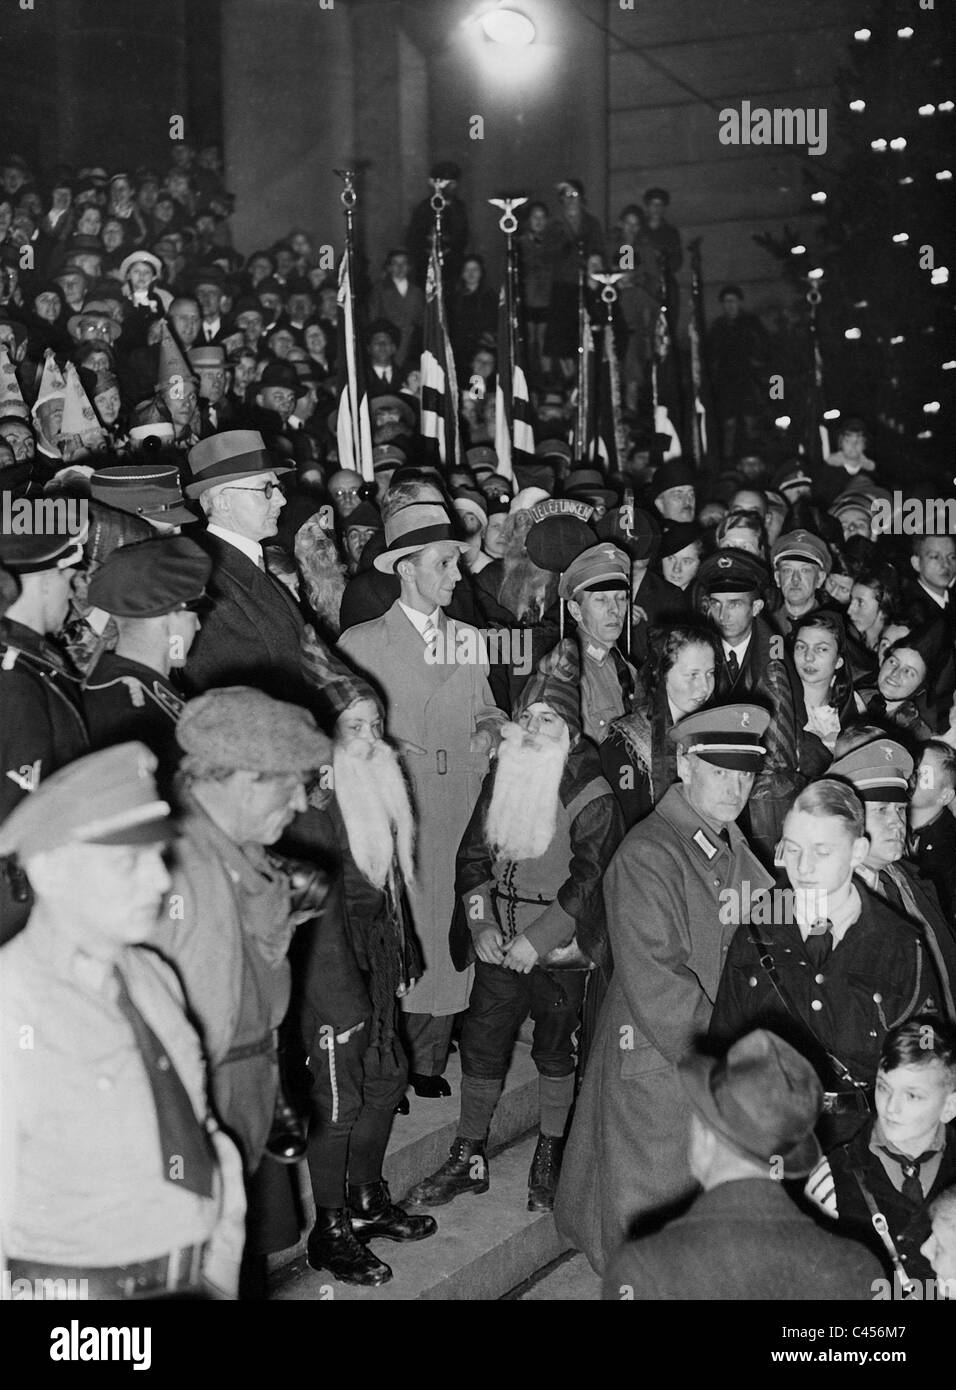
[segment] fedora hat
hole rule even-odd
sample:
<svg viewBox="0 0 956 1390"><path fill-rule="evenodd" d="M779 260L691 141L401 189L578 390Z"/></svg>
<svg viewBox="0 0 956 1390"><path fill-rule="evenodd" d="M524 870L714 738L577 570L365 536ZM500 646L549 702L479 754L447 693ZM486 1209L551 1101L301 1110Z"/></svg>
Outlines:
<svg viewBox="0 0 956 1390"><path fill-rule="evenodd" d="M694 1056L680 1063L679 1075L687 1096L698 1117L742 1156L769 1166L776 1159L783 1165L778 1177L795 1178L806 1176L821 1158L821 1150L813 1131L823 1105L823 1088L811 1064L790 1045L768 1030L756 1029L732 1045L723 1059Z"/></svg>
<svg viewBox="0 0 956 1390"><path fill-rule="evenodd" d="M619 501L618 493L607 486L607 481L602 473L596 469L580 469L570 472L564 482L563 496L573 498L578 497L587 499L593 497L601 498L608 507L614 507Z"/></svg>
<svg viewBox="0 0 956 1390"><path fill-rule="evenodd" d="M454 535L452 520L443 505L430 503L412 503L393 514L385 523L386 549L373 560L374 567L383 573L394 573L396 563L403 558L418 552L433 543L447 541L455 544L462 553L468 551L468 543L460 540Z"/></svg>
<svg viewBox="0 0 956 1390"><path fill-rule="evenodd" d="M201 441L190 449L187 456L192 476L184 491L189 498L196 498L213 486L268 472L283 473L293 471L290 465L277 464L268 450L261 434L252 430L232 430L213 435Z"/></svg>

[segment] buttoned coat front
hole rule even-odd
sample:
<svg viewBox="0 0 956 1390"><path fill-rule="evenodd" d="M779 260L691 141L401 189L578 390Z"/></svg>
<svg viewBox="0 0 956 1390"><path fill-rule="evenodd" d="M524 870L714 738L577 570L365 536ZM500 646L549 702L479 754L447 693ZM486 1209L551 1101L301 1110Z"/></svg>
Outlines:
<svg viewBox="0 0 956 1390"><path fill-rule="evenodd" d="M470 740L478 728L493 732L505 718L495 705L488 682L488 661L479 655L478 631L441 614L438 662L427 661L424 640L396 601L383 616L350 629L339 638L339 650L378 686L386 701L387 734L397 747L410 780L417 823L416 879L408 888L408 900L427 969L420 982L401 1003L410 1012L445 1016L466 1008L473 970L455 971L449 948L449 933L455 907L455 867L457 850L480 792L488 762L486 754L470 752Z"/></svg>
<svg viewBox="0 0 956 1390"><path fill-rule="evenodd" d="M723 964L735 929L731 895L753 892L773 884L736 825L729 826L729 845L696 813L680 784L671 787L653 812L628 832L605 875L604 894L614 971L599 1019L564 1159L555 1211L557 1228L581 1249L599 1274L636 1220L671 1207L695 1191L687 1160L690 1109L677 1073L677 1064L707 1032Z"/></svg>

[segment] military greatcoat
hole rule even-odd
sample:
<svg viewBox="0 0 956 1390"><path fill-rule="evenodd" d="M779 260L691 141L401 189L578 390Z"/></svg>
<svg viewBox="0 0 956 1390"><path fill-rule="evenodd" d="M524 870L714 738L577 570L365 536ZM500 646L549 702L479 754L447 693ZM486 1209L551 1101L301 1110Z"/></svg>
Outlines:
<svg viewBox="0 0 956 1390"><path fill-rule="evenodd" d="M555 1211L558 1229L584 1251L595 1270L601 1274L634 1221L670 1207L695 1191L687 1160L690 1110L677 1073L677 1064L707 1031L720 976L734 930L731 894L753 893L773 883L735 824L728 827L729 844L720 837L720 828L699 817L679 783L669 789L653 812L629 831L605 874L604 894L614 971L599 1020L564 1159Z"/></svg>

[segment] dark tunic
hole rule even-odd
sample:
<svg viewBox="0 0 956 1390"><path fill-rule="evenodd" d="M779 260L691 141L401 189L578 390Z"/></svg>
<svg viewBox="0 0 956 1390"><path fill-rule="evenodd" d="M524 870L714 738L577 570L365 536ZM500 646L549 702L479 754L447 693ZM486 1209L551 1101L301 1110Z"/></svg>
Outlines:
<svg viewBox="0 0 956 1390"><path fill-rule="evenodd" d="M722 1049L756 1027L768 1028L791 1043L814 1064L826 1092L852 1094L855 1086L832 1063L833 1055L848 1069L863 1095L870 1097L886 1032L940 1000L940 983L917 929L856 878L863 911L828 957L822 971L815 973L792 913L774 912L791 920L755 924L755 931L768 948L783 991L793 1008L792 1014L781 1001L759 959L759 953L746 923L738 926L730 946L710 1024L710 1039ZM847 1139L858 1129L867 1112L862 1108L824 1115L824 1145Z"/></svg>
<svg viewBox="0 0 956 1390"><path fill-rule="evenodd" d="M866 1125L851 1141L831 1151L828 1158L834 1184L840 1231L865 1243L881 1258L886 1259L884 1247L873 1227L868 1207L852 1170L858 1168L879 1210L887 1219L890 1232L908 1275L914 1279L931 1280L936 1277L930 1264L920 1253L920 1248L930 1234L931 1222L927 1209L938 1195L956 1181L956 1131L951 1124L946 1127L946 1143L938 1170L922 1204L911 1202L892 1183L878 1157L868 1148L873 1125Z"/></svg>
<svg viewBox="0 0 956 1390"><path fill-rule="evenodd" d="M56 647L39 634L16 621L0 621L0 822L47 776L89 751L89 740L79 698L79 682ZM0 871L0 941L8 940L25 924L30 908L29 889L21 873Z"/></svg>
<svg viewBox="0 0 956 1390"><path fill-rule="evenodd" d="M175 737L175 730L184 702L170 682L156 670L109 651L100 657L85 681L82 694L92 748L97 749L131 740L141 741L154 752L159 762L160 777L168 781L179 762L181 751Z"/></svg>

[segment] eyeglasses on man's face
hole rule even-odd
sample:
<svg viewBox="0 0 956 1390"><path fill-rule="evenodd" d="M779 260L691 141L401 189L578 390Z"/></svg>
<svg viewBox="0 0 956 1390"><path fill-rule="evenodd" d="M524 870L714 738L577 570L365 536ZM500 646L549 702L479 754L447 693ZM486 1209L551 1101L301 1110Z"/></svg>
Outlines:
<svg viewBox="0 0 956 1390"><path fill-rule="evenodd" d="M280 491L280 486L277 482L269 481L261 487L246 487L231 485L227 485L229 490L235 490L259 493L263 494L267 500L271 500L274 494Z"/></svg>

